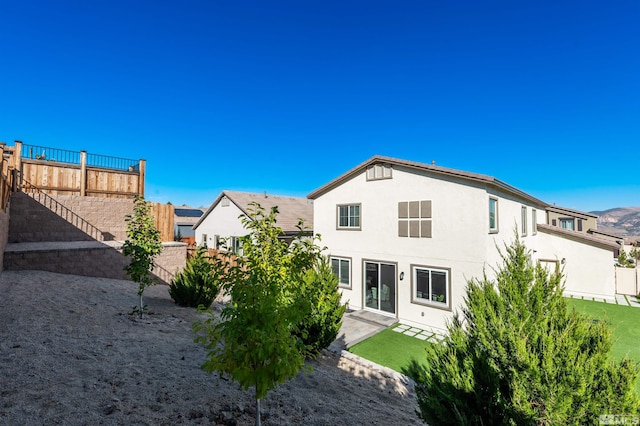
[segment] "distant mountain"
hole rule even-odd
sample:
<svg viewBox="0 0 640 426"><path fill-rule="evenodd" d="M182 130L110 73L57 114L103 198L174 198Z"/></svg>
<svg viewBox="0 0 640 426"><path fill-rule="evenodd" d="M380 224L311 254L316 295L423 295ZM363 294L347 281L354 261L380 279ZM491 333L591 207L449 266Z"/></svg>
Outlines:
<svg viewBox="0 0 640 426"><path fill-rule="evenodd" d="M600 231L614 234L624 236L627 241L635 241L640 240L640 207L624 207L622 208L617 208L601 211L593 211L592 214L598 215L597 226Z"/></svg>

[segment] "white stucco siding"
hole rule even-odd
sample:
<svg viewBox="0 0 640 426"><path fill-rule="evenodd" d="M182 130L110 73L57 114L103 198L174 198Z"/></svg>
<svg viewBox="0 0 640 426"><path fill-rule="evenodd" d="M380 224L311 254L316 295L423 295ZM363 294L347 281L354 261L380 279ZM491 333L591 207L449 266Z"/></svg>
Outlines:
<svg viewBox="0 0 640 426"><path fill-rule="evenodd" d="M486 220L487 237L486 244L486 258L487 274L491 279L493 275L493 269L501 265L503 261L500 255L500 251L504 252L505 246L510 246L514 241L517 235L529 250L535 250L538 244L538 232L534 232L533 219L532 211L536 209L536 224L543 224L545 219L544 210L537 206L533 205L529 202L506 194L500 191L490 190L486 195L487 199ZM490 197L498 199L498 233L488 233L488 200ZM523 236L522 227L522 208L526 207L526 234Z"/></svg>
<svg viewBox="0 0 640 426"><path fill-rule="evenodd" d="M443 331L452 311L462 304L468 278L481 276L485 264L488 235L488 197L483 185L471 185L417 173L394 169L392 179L367 181L364 173L353 178L337 188L322 195L314 201L314 232L322 234L322 242L332 256L351 258L351 289L343 289L343 299L353 309L361 309L364 305L363 282L363 260L372 260L397 264L397 286L396 309L400 320L404 322ZM450 311L412 302L412 264L450 270ZM432 238L398 237L398 201L432 201ZM337 206L344 204L361 204L361 230L337 230ZM400 282L399 275L404 272L404 279Z"/></svg>
<svg viewBox="0 0 640 426"><path fill-rule="evenodd" d="M614 265L615 261L612 249L573 240L560 235L538 232L539 239L534 258L536 260L557 260L564 269L565 285L565 293L582 296L599 297L610 299L615 299L615 270ZM564 258L564 264L561 263Z"/></svg>
<svg viewBox="0 0 640 426"><path fill-rule="evenodd" d="M201 244L203 234L207 234L207 245L212 248L214 235L218 235L222 238L228 238L232 236L242 236L247 234L247 230L243 226L239 218L244 213L234 204L229 202L229 206L223 207L219 204L207 215L195 230L197 244Z"/></svg>

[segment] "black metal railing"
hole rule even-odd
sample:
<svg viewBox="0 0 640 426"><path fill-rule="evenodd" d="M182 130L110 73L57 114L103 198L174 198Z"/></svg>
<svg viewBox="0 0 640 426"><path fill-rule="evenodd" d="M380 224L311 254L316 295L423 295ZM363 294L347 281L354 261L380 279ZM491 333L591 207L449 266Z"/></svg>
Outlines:
<svg viewBox="0 0 640 426"><path fill-rule="evenodd" d="M81 165L81 153L79 152L40 146L22 144L21 158L42 161L49 161L74 165ZM91 167L136 172L140 171L140 161L137 160L86 153L86 166Z"/></svg>
<svg viewBox="0 0 640 426"><path fill-rule="evenodd" d="M23 144L21 153L20 154L22 159L27 159L56 162L68 164L80 165L80 153L78 152L39 146Z"/></svg>
<svg viewBox="0 0 640 426"><path fill-rule="evenodd" d="M126 159L122 158L91 154L87 154L86 166L92 167L126 171L137 172L140 170L140 164L139 160Z"/></svg>

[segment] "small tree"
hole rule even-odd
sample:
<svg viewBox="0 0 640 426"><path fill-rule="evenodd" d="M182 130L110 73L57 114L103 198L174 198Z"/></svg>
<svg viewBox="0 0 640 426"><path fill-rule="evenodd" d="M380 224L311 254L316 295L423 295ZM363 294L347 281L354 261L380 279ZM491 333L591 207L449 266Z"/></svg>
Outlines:
<svg viewBox="0 0 640 426"><path fill-rule="evenodd" d="M304 363L306 349L303 342L295 333L302 320L311 310L310 302L302 296L307 272L312 270L320 257L320 251L313 238L305 237L302 232L288 244L282 239L283 231L276 226L277 208L272 208L268 215L258 204L252 203L242 221L249 234L241 238L244 253L237 258L229 253L223 272L222 288L231 297L231 301L222 311L219 320L212 315L194 324L194 330L198 335L195 340L208 349L207 359L203 366L206 371L228 374L245 389L254 387L257 408L256 413L256 424L260 426L260 402L271 389L296 375ZM302 231L302 223L298 227Z"/></svg>
<svg viewBox="0 0 640 426"><path fill-rule="evenodd" d="M480 425L485 424L526 425L597 424L599 415L610 413L636 414L640 405L634 386L638 373L638 365L627 359L616 361L610 359L611 333L605 322L596 322L568 308L562 293L562 275L560 271L550 274L538 264L534 267L523 244L517 239L502 256L504 264L497 272L495 282L487 279L469 281L464 308L448 326L448 334L443 344L430 346L427 350L426 365L414 362L404 371L415 379L421 418L430 424L447 425Z"/></svg>
<svg viewBox="0 0 640 426"><path fill-rule="evenodd" d="M126 229L127 239L124 243L123 250L123 254L130 257L130 263L124 269L130 279L138 284L139 307L134 307L134 312L138 312L141 319L145 308L143 301L143 293L146 287L155 284L150 274L155 265L154 261L154 257L162 251L162 244L160 241L160 234L155 225L154 219L150 213L150 204L145 201L143 197L138 195L134 201L134 210L133 215L125 215L125 221L127 222Z"/></svg>

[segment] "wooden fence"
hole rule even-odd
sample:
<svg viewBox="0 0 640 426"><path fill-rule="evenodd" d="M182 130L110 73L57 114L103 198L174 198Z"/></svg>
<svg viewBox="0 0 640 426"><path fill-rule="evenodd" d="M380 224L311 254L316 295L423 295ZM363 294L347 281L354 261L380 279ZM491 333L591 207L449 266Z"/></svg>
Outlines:
<svg viewBox="0 0 640 426"><path fill-rule="evenodd" d="M169 204L151 203L151 214L155 219L155 224L161 235L161 241L167 242L174 240L174 206Z"/></svg>
<svg viewBox="0 0 640 426"><path fill-rule="evenodd" d="M133 160L89 154L85 151L76 152L50 148L27 145L23 145L19 140L12 149L3 149L10 153L9 168L15 169L20 175L34 187L50 195L69 195L92 196L115 198L132 198L139 194L144 196L145 160ZM20 181L16 185L22 185Z"/></svg>

